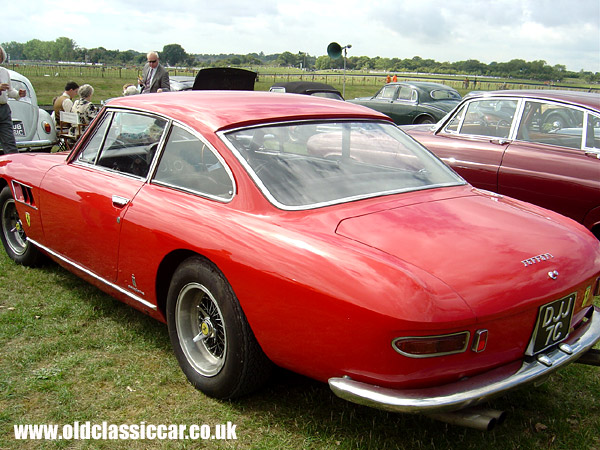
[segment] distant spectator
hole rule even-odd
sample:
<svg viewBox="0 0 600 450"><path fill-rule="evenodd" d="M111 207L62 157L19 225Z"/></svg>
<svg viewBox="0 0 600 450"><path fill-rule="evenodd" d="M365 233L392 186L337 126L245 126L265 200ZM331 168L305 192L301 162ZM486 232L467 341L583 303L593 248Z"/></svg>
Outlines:
<svg viewBox="0 0 600 450"><path fill-rule="evenodd" d="M170 91L170 83L168 71L159 63L159 57L157 52L149 52L147 55L147 63L144 68L140 82L141 90L141 94Z"/></svg>
<svg viewBox="0 0 600 450"><path fill-rule="evenodd" d="M94 119L100 109L90 101L94 93L94 88L88 84L83 84L79 89L80 98L74 102L71 112L76 112L78 115L80 124L82 124L82 130ZM78 136L78 129L72 129L71 134Z"/></svg>
<svg viewBox="0 0 600 450"><path fill-rule="evenodd" d="M393 82L397 82L398 80L397 76L395 73L392 79Z"/></svg>
<svg viewBox="0 0 600 450"><path fill-rule="evenodd" d="M8 98L20 99L26 95L26 91L22 89L18 91L11 86L10 74L4 67L0 67L0 143L2 147L0 150L0 154L16 153L18 152L13 130L13 125L10 106L8 104ZM6 53L0 45L0 64L4 63L6 59Z"/></svg>
<svg viewBox="0 0 600 450"><path fill-rule="evenodd" d="M71 112L73 105L73 99L78 93L79 85L73 81L69 81L65 86L65 90L62 95L58 97L54 100L53 105L55 120L58 126L60 119L60 111Z"/></svg>
<svg viewBox="0 0 600 450"><path fill-rule="evenodd" d="M390 75L387 75L386 79L386 83L390 83L391 82L391 78Z"/></svg>

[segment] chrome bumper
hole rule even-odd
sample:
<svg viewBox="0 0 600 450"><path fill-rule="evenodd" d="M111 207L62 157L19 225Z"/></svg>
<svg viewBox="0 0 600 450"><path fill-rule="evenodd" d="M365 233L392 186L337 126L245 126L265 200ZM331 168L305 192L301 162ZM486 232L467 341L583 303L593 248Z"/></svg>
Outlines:
<svg viewBox="0 0 600 450"><path fill-rule="evenodd" d="M340 398L362 405L394 412L409 413L433 413L456 410L475 405L513 389L529 384L543 381L548 376L560 368L575 361L594 346L600 339L600 309L594 306L594 311L589 320L570 335L568 339L552 350L539 354L527 361L510 364L469 378L445 385L430 388L403 390L386 388L355 381L349 378L332 378L328 380L330 388Z"/></svg>
<svg viewBox="0 0 600 450"><path fill-rule="evenodd" d="M58 141L52 142L54 141L46 140L38 140L34 141L18 141L16 142L17 146L18 149L39 148L49 148L55 146L53 145L57 145Z"/></svg>

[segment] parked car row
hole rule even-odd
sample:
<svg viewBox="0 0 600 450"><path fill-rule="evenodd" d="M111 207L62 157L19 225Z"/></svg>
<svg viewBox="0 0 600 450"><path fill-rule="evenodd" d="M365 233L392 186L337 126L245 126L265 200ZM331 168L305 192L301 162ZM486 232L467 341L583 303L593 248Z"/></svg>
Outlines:
<svg viewBox="0 0 600 450"><path fill-rule="evenodd" d="M584 227L563 216L530 204L475 188L401 130L385 114L352 103L309 96L237 91L193 91L119 97L108 102L70 153L0 155L0 237L6 253L17 263L34 266L45 255L117 298L167 324L175 355L190 383L210 396L228 399L252 392L265 383L273 364L328 383L335 394L350 401L391 411L434 414L470 407L521 386L538 383L563 366L589 355L600 338L600 309L593 304L600 299L600 243ZM585 125L591 114L580 105ZM456 126L459 132L466 123L462 118Z"/></svg>

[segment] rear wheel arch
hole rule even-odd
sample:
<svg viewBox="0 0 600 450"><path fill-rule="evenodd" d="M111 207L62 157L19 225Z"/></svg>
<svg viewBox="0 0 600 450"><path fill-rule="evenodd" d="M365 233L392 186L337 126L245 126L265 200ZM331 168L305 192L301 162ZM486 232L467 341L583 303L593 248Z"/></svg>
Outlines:
<svg viewBox="0 0 600 450"><path fill-rule="evenodd" d="M436 123L436 121L434 117L428 114L422 114L418 116L414 120L413 124L432 124Z"/></svg>
<svg viewBox="0 0 600 450"><path fill-rule="evenodd" d="M176 270L183 261L192 256L196 256L203 257L199 254L190 250L179 249L181 250L176 250L165 256L159 265L157 272L155 285L157 304L159 310L163 315L166 318L167 299L170 283Z"/></svg>

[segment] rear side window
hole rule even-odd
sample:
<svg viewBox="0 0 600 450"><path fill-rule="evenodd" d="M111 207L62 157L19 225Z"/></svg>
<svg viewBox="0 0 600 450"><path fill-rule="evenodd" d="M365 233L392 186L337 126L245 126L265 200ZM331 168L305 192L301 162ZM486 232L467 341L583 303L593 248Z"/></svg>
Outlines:
<svg viewBox="0 0 600 450"><path fill-rule="evenodd" d="M516 138L523 141L580 149L582 145L584 112L580 110L562 105L558 104L533 101L526 101L523 113Z"/></svg>
<svg viewBox="0 0 600 450"><path fill-rule="evenodd" d="M153 180L155 183L195 193L220 200L230 200L234 192L234 185L230 174L221 158L205 143L193 134L179 126L173 126L160 160Z"/></svg>

